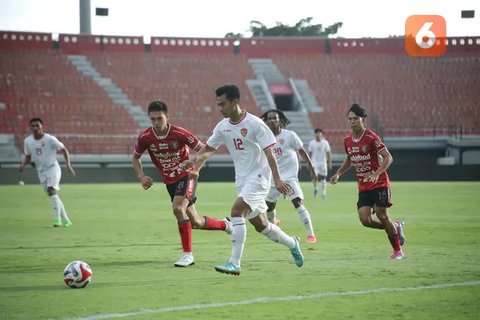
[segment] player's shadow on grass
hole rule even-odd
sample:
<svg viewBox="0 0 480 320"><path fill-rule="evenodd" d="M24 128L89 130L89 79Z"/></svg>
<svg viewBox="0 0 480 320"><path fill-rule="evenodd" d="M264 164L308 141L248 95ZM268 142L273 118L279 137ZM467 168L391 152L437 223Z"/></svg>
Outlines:
<svg viewBox="0 0 480 320"><path fill-rule="evenodd" d="M31 291L35 292L42 291L49 291L68 290L72 290L72 288L68 288L67 286L60 283L61 284L55 285L51 285L39 284L35 286L18 286L4 287L0 287L0 292L27 292Z"/></svg>
<svg viewBox="0 0 480 320"><path fill-rule="evenodd" d="M155 266L161 265L168 266L172 265L171 260L162 260L157 259L153 260L138 260L120 261L98 262L100 263L91 264L92 268L97 269L113 267L124 267ZM56 267L41 267L37 266L27 267L20 267L16 266L14 267L0 267L0 272L5 273L17 274L28 273L45 273L58 271Z"/></svg>
<svg viewBox="0 0 480 320"><path fill-rule="evenodd" d="M176 244L172 243L164 243L166 242L158 243L143 243L137 244L139 243L123 244L97 244L90 242L86 244L71 245L45 246L29 246L7 247L0 247L0 251L2 250L6 251L11 250L25 250L48 249L69 249L90 248L94 247L96 248L100 248L133 247L148 247L153 246L157 247L166 246L171 246Z"/></svg>

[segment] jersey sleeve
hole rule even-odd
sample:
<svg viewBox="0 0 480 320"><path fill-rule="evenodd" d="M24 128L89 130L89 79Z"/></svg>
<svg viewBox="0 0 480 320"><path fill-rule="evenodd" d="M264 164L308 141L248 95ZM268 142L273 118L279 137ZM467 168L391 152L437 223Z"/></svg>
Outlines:
<svg viewBox="0 0 480 320"><path fill-rule="evenodd" d="M194 150L198 145L200 141L196 136L189 131L185 129L183 129L184 136L185 140L185 144L191 149Z"/></svg>
<svg viewBox="0 0 480 320"><path fill-rule="evenodd" d="M145 150L146 150L148 146L146 144L144 138L143 140L143 135L140 135L137 139L136 143L134 147L134 153L140 156L141 155L142 155Z"/></svg>
<svg viewBox="0 0 480 320"><path fill-rule="evenodd" d="M255 132L255 135L257 142L262 149L263 150L264 150L273 145L277 142L274 135L271 130L263 121L258 121L259 125L254 128Z"/></svg>
<svg viewBox="0 0 480 320"><path fill-rule="evenodd" d="M296 133L292 131L292 138L293 147L297 150L302 149L303 147L303 143L302 141Z"/></svg>
<svg viewBox="0 0 480 320"><path fill-rule="evenodd" d="M208 139L206 143L206 144L209 149L213 149L215 150L221 145L225 143L225 140L223 134L222 136L220 125L221 127L221 123L218 123L215 127L212 134Z"/></svg>
<svg viewBox="0 0 480 320"><path fill-rule="evenodd" d="M385 145L378 135L372 133L373 141L374 145L374 149L376 153L378 153L385 149L386 149L386 147Z"/></svg>
<svg viewBox="0 0 480 320"><path fill-rule="evenodd" d="M50 136L50 142L53 148L54 149L58 151L61 150L65 149L65 147L63 143L59 141L56 137L52 136Z"/></svg>
<svg viewBox="0 0 480 320"><path fill-rule="evenodd" d="M348 151L347 146L348 140L348 136L345 136L344 139L344 148L345 152L347 155L348 158Z"/></svg>
<svg viewBox="0 0 480 320"><path fill-rule="evenodd" d="M331 148L329 142L326 140L324 140L326 145L326 150L324 151L328 152L331 152Z"/></svg>
<svg viewBox="0 0 480 320"><path fill-rule="evenodd" d="M308 152L312 153L313 151L313 141L310 141L308 147Z"/></svg>
<svg viewBox="0 0 480 320"><path fill-rule="evenodd" d="M28 142L27 137L24 141L24 154L27 156L31 156L31 153L28 147L28 143L27 140Z"/></svg>

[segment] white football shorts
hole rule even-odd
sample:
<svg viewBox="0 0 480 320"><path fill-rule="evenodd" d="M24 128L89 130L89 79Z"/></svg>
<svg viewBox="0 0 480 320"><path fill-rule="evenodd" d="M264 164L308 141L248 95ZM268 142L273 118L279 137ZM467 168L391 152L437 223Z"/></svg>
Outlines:
<svg viewBox="0 0 480 320"><path fill-rule="evenodd" d="M328 173L327 166L325 165L314 165L314 167L317 172L318 176L322 176L327 177Z"/></svg>
<svg viewBox="0 0 480 320"><path fill-rule="evenodd" d="M60 165L56 164L38 173L39 180L45 192L47 192L48 187L52 187L56 190L60 190L60 186L59 185L61 177L61 170Z"/></svg>
<svg viewBox="0 0 480 320"><path fill-rule="evenodd" d="M298 180L287 180L289 181L285 181L291 188L293 192L289 195L287 195L288 200L292 200L298 197L299 198L303 200L304 198L303 192L300 186L300 184ZM266 201L271 202L276 202L283 196L278 190L275 186L273 181L268 194L266 197Z"/></svg>
<svg viewBox="0 0 480 320"><path fill-rule="evenodd" d="M237 193L238 197L242 197L245 203L246 203L250 206L251 212L247 215L246 219L251 219L267 211L267 206L265 200L267 194L270 188L270 176L266 176L262 175L261 176L255 175L254 177L250 177L244 180L243 184L237 187Z"/></svg>

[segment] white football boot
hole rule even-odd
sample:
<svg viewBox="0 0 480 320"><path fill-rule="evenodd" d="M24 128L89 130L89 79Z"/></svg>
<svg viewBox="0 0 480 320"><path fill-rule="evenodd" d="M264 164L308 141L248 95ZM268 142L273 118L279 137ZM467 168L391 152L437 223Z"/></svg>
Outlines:
<svg viewBox="0 0 480 320"><path fill-rule="evenodd" d="M176 267L187 267L191 265L194 265L194 258L192 252L183 252L181 258L173 265Z"/></svg>

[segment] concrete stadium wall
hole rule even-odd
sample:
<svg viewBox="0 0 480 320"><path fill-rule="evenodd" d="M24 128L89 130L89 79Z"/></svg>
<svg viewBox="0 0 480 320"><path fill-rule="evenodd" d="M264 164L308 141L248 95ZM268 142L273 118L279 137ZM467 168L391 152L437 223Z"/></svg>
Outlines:
<svg viewBox="0 0 480 320"><path fill-rule="evenodd" d="M423 144L417 141L410 141L408 146L401 141L389 141L389 150L393 157L394 161L388 171L392 181L480 181L480 161L470 165L462 165L458 164L452 165L437 165L438 158L444 157L446 152L445 143L431 143ZM129 157L119 159L98 159L98 163L83 161L79 158L72 158L72 162L77 174L76 177L70 177L63 168L62 183L110 183L139 182L130 164ZM206 166L201 173L200 181L234 181L234 172L233 165L228 155L212 157L213 162L207 162ZM28 167L23 174L17 169L20 162L10 161L0 161L0 184L17 184L22 181L27 184L39 184L35 169ZM145 155L143 164L145 173L153 178L156 182L161 182L161 175ZM334 167L329 176L336 171L343 161L344 155L334 154ZM299 175L301 181L310 181L310 175L304 164ZM341 179L349 181L356 180L352 169Z"/></svg>
<svg viewBox="0 0 480 320"><path fill-rule="evenodd" d="M459 165L445 166L426 164L405 163L405 164L394 163L388 171L392 181L480 181L480 165ZM126 167L124 168L76 168L77 177L72 177L63 170L62 183L113 183L138 182L132 168ZM18 172L17 168L0 168L0 184L18 184L19 181L24 181L25 184L38 184L38 180L36 172L33 168L29 168L23 173ZM205 182L210 181L234 181L234 172L233 167L204 168L201 173L201 181ZM146 174L151 176L156 182L161 183L161 177L158 171L154 168L145 168ZM309 181L309 173L306 167L302 167L300 174L300 181ZM344 181L354 181L354 174L352 169L341 179ZM333 167L332 173L336 171L339 165Z"/></svg>

